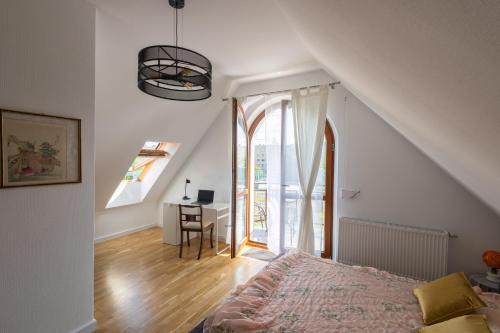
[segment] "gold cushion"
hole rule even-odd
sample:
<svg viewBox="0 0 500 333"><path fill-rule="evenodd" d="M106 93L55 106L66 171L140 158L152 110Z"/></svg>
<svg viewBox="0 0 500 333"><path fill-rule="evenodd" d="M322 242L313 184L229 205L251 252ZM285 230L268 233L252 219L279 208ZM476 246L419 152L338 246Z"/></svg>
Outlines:
<svg viewBox="0 0 500 333"><path fill-rule="evenodd" d="M474 312L475 310L486 306L486 304L476 295L464 273L454 273L425 284L420 287L413 290L414 294L418 299L423 315L423 322L428 325L436 323Z"/></svg>
<svg viewBox="0 0 500 333"><path fill-rule="evenodd" d="M419 329L416 333L451 333L449 332L458 333L492 333L487 324L486 321L482 315L467 315L447 320L447 321L436 324Z"/></svg>

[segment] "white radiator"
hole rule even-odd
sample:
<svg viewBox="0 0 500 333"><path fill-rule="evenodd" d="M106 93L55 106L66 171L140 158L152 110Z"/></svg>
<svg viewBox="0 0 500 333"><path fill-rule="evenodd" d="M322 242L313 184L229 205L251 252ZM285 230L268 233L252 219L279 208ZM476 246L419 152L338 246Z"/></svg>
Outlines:
<svg viewBox="0 0 500 333"><path fill-rule="evenodd" d="M350 265L370 266L399 275L424 280L431 280L446 275L447 271L449 233L445 231L398 225L388 223L367 221L342 217L339 224L339 238L338 261Z"/></svg>

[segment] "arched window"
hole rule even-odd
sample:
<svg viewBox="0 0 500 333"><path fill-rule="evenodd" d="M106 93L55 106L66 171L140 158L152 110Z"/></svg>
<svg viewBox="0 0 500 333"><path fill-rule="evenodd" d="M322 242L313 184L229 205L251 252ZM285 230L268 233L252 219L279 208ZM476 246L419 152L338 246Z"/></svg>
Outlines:
<svg viewBox="0 0 500 333"><path fill-rule="evenodd" d="M247 172L248 173L249 197L247 208L247 223L246 232L248 244L266 248L268 240L268 217L272 208L268 204L268 188L267 161L269 150L269 140L266 141L266 126L272 126L266 122L266 111L261 111L249 127L249 152ZM315 247L316 253L328 258L332 257L333 203L333 173L334 163L333 159L334 137L331 125L326 121L325 131L321 162L313 194L313 213L315 237ZM291 117L282 117L286 123L282 128L286 130L282 149L285 169L281 187L284 187L280 208L284 225L283 234L285 248L295 248L297 243L299 222L297 215L299 193L298 178L296 170L296 165L292 122ZM283 112L290 112L287 101L281 102ZM269 127L267 131L273 131Z"/></svg>

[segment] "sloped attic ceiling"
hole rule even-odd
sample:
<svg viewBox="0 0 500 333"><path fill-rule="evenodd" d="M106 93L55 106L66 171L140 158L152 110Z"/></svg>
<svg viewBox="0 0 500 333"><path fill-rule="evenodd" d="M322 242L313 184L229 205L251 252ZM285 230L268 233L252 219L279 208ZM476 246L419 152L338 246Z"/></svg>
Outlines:
<svg viewBox="0 0 500 333"><path fill-rule="evenodd" d="M96 171L97 210L103 207L141 144L147 139L179 142L183 143L169 169L147 199L155 201L223 106L219 98L226 95L231 82L244 82L248 78L271 77L275 73L297 68L313 69L319 63L383 118L481 199L500 213L500 85L497 80L500 76L500 2L475 0L423 1L401 0L364 1L317 0L313 1L291 0L188 0L181 18L181 44L201 52L213 62L215 82L214 96L206 101L191 103L162 101L140 93L135 86L136 54L141 47L159 43L172 43L172 13L167 0L90 0L98 6L96 60L96 136L97 142Z"/></svg>
<svg viewBox="0 0 500 333"><path fill-rule="evenodd" d="M372 1L350 0L339 1L323 0L310 1L294 0L276 0L305 46L328 71L341 79L342 83L420 149L496 211L500 211L500 1L459 0L437 1L392 0Z"/></svg>
<svg viewBox="0 0 500 333"><path fill-rule="evenodd" d="M273 72L301 68L318 68L317 64L288 25L285 17L275 4L266 0L247 0L188 1L180 16L180 44L203 54L211 60L214 68L213 95L210 99L196 102L181 102L164 100L144 94L136 88L137 54L144 46L173 43L173 11L166 0L92 0L97 7L96 26L96 211L102 210L142 145L146 140L177 142L182 145L144 201L156 201L163 192L168 183L225 105L221 99L227 95L233 78L266 75Z"/></svg>

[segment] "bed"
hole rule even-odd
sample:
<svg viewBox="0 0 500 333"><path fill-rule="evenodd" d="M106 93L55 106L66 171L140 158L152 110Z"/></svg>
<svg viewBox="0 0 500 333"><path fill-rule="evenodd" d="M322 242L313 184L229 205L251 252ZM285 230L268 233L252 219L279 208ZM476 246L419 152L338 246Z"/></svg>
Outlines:
<svg viewBox="0 0 500 333"><path fill-rule="evenodd" d="M295 251L287 254L272 262L245 284L238 287L227 300L222 303L215 312L206 319L204 325L204 333L252 332L392 332L396 333L413 332L423 326L419 305L411 290L423 282L398 276L372 268L348 266ZM500 333L500 294L482 293L479 295L489 307L479 311L486 316L493 333Z"/></svg>

